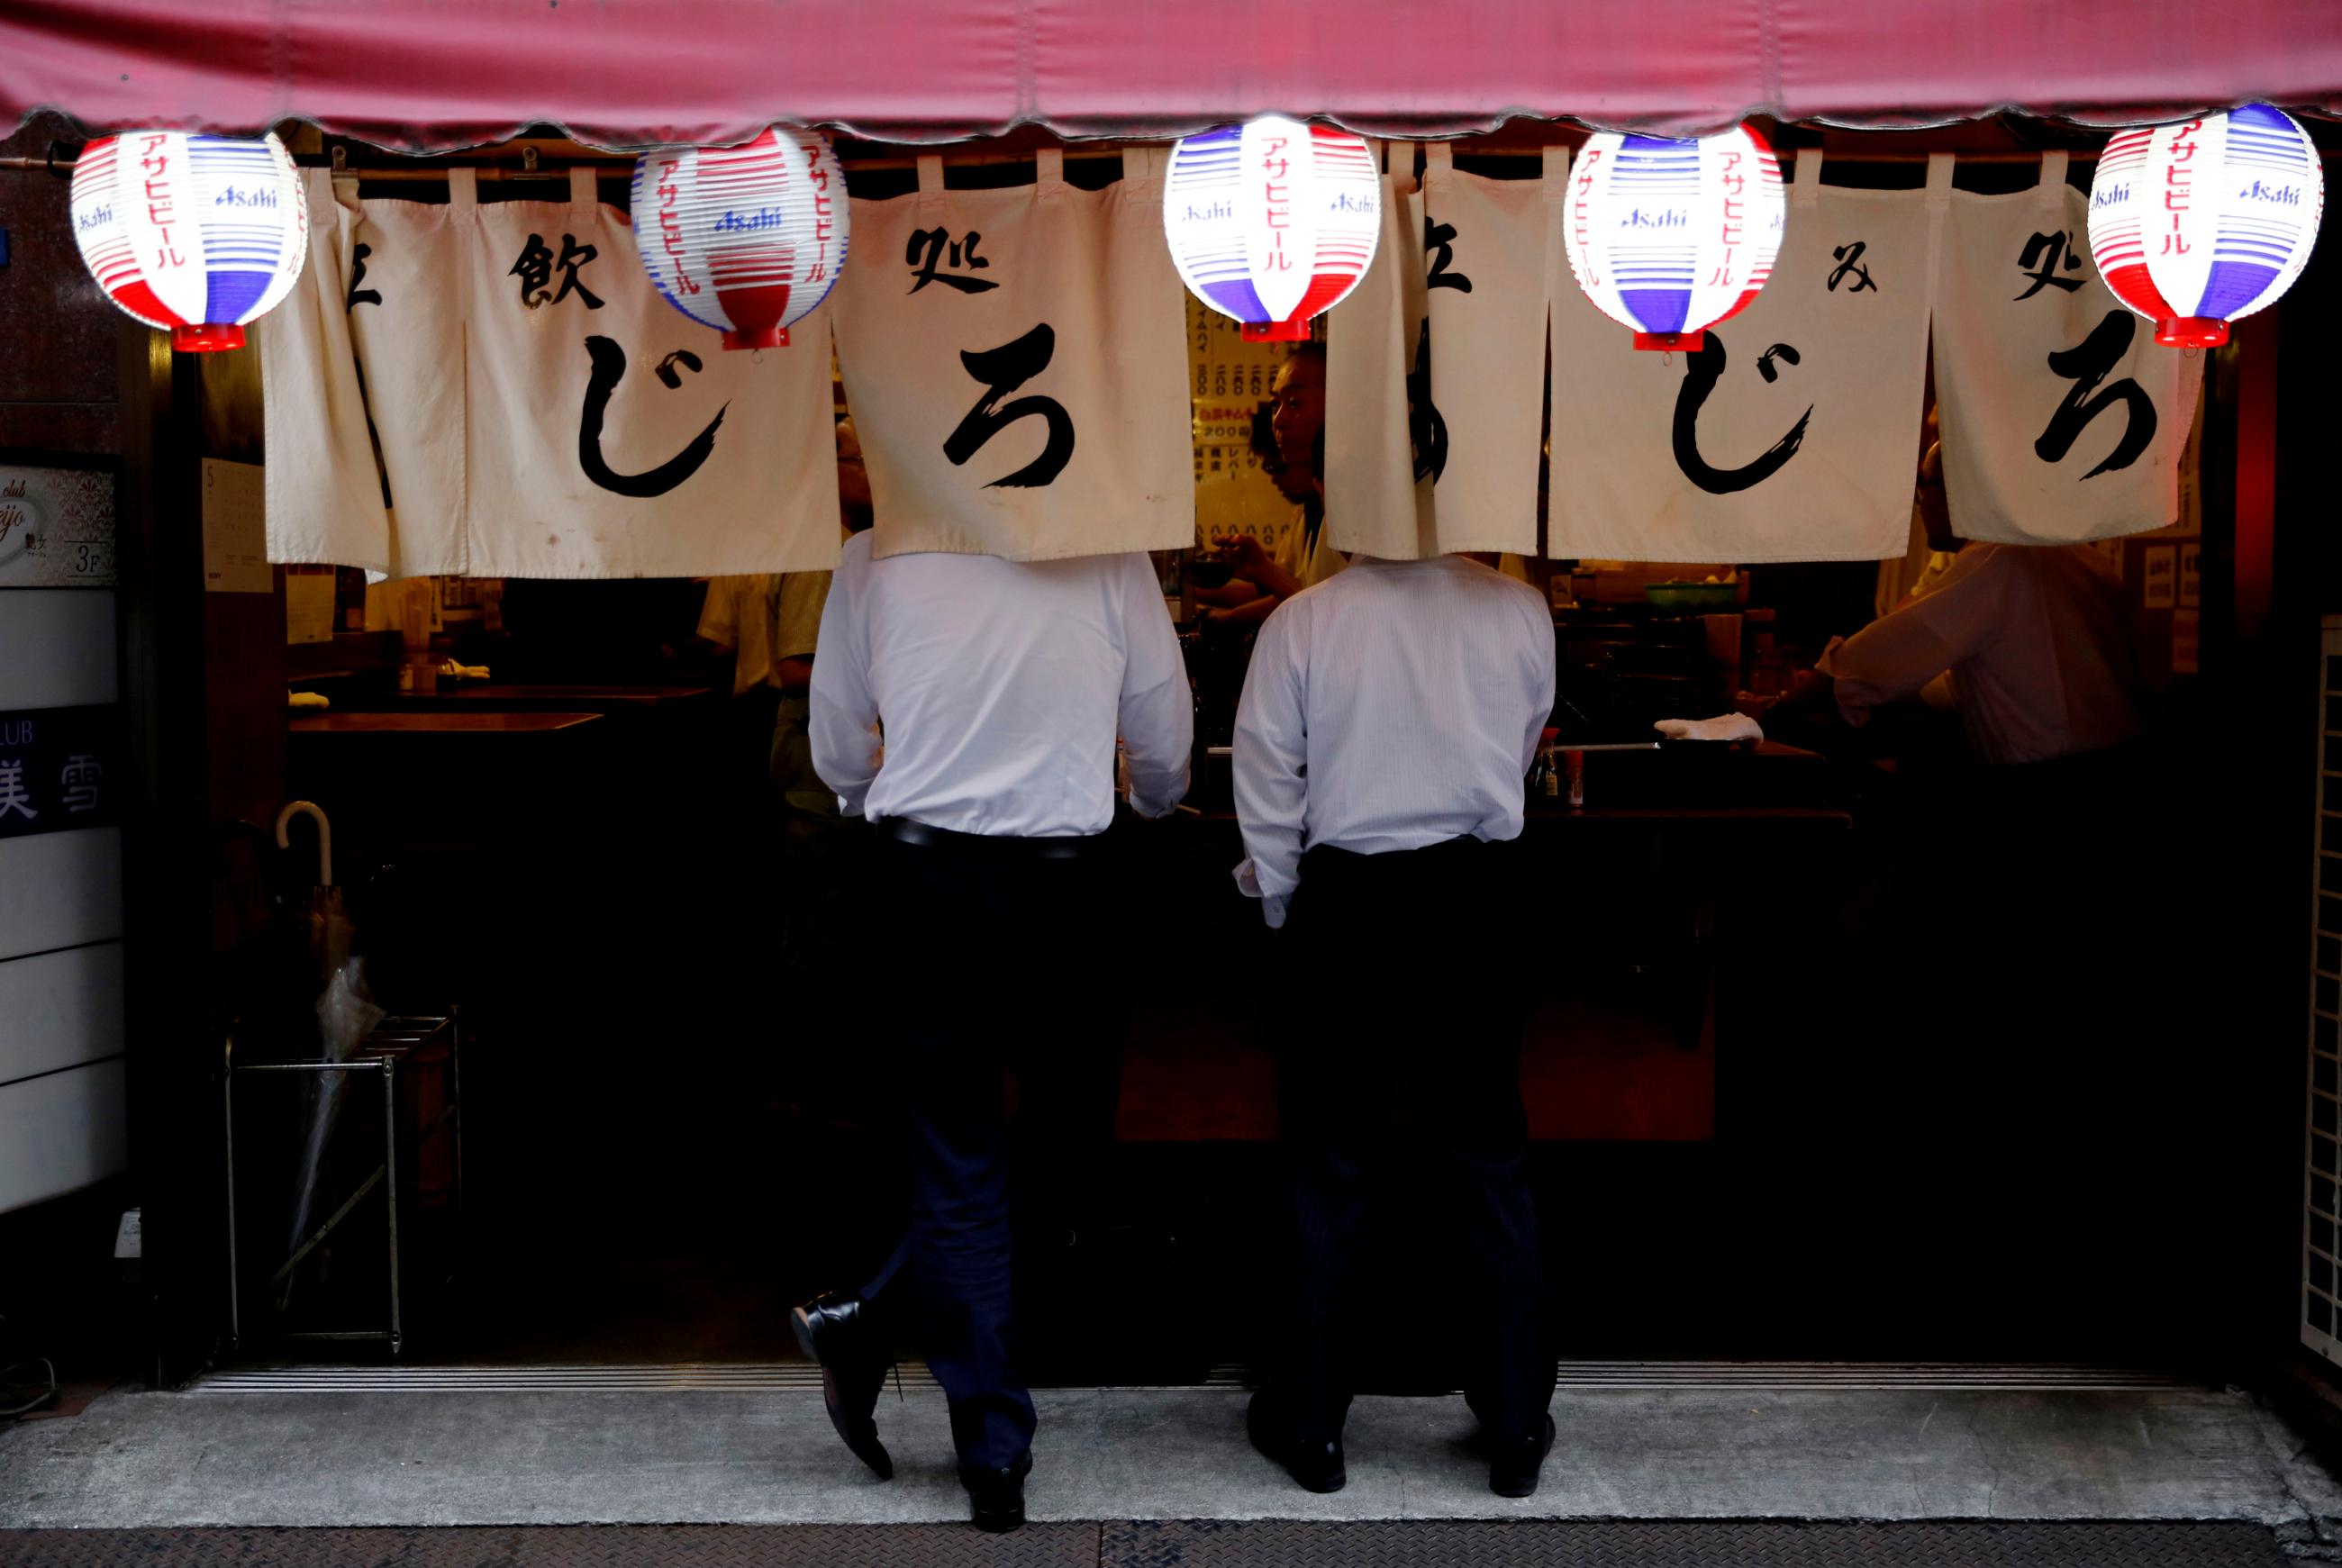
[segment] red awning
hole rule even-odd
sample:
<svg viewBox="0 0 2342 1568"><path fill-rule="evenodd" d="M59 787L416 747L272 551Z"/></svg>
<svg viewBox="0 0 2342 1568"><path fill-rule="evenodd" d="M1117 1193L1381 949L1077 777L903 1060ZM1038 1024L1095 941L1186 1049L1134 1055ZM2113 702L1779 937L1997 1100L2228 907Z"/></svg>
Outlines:
<svg viewBox="0 0 2342 1568"><path fill-rule="evenodd" d="M773 121L827 125L885 140L945 141L1037 123L1068 137L1161 137L1266 110L1327 117L1372 135L1462 135L1523 115L1682 135L1714 130L1754 114L1870 127L1943 123L2008 108L2099 124L2135 123L2256 99L2327 113L2342 112L2342 4L2326 0L8 0L0 8L0 130L46 106L94 131L144 126L250 133L291 117L391 148L438 152L498 140L541 122L602 147L738 142Z"/></svg>

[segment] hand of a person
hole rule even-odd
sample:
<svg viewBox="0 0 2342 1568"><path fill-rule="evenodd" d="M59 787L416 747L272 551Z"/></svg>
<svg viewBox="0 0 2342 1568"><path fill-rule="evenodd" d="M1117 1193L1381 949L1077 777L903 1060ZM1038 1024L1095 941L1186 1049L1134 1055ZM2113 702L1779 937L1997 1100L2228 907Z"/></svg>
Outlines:
<svg viewBox="0 0 2342 1568"><path fill-rule="evenodd" d="M1267 567L1271 563L1257 536L1251 534L1223 534L1213 537L1215 546L1234 555L1236 576L1248 576L1247 568Z"/></svg>

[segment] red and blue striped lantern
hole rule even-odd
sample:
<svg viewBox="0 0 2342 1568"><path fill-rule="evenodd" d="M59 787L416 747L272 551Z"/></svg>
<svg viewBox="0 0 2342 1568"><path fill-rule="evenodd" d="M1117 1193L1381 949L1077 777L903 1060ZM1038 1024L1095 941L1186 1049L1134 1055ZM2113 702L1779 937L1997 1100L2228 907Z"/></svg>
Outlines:
<svg viewBox="0 0 2342 1568"><path fill-rule="evenodd" d="M769 128L748 143L731 148L684 148L646 154L638 159L633 183L632 213L638 254L662 295L684 315L719 332L727 351L788 346L788 327L818 307L846 265L849 213L843 174L827 139L812 131Z"/></svg>
<svg viewBox="0 0 2342 1568"><path fill-rule="evenodd" d="M1183 137L1175 145L1165 189L1165 228L1174 263L1186 286L1209 308L1237 320L1247 341L1293 341L1307 338L1310 320L1346 297L1372 263L1380 230L1383 194L1375 158L1363 138L1350 133L1271 115Z"/></svg>
<svg viewBox="0 0 2342 1568"><path fill-rule="evenodd" d="M176 132L125 132L89 143L76 161L70 194L70 217L83 258L103 290L124 311L150 326L170 330L175 350L208 351L243 347L245 325L282 300L296 279L307 255L307 213L299 177L286 149L272 134L255 141Z"/></svg>
<svg viewBox="0 0 2342 1568"><path fill-rule="evenodd" d="M1737 313L1754 300L1768 277L1785 230L1786 205L1778 163L1763 138L1745 126L1695 140L1606 133L1591 135L1574 162L1564 227L1565 248L1579 286L1602 313L1634 329L1636 349L1696 351L1704 345L1704 329Z"/></svg>
<svg viewBox="0 0 2342 1568"><path fill-rule="evenodd" d="M2322 212L2323 183L2318 154L2297 122L2271 105L2257 104L2173 125L2125 131L2113 138L2101 156L2093 181L2088 216L2093 259L2109 288L2127 307L2157 324L2157 342L2169 346L2217 347L2227 341L2228 323L2274 303L2298 277L2315 245Z"/></svg>

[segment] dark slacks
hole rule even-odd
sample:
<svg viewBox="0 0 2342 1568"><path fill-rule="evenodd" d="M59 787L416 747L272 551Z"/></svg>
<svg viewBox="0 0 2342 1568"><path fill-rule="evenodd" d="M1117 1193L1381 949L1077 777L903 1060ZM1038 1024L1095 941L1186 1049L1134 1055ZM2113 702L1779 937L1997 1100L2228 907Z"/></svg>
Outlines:
<svg viewBox="0 0 2342 1568"><path fill-rule="evenodd" d="M894 959L887 988L873 1004L898 1021L912 1177L910 1253L923 1350L948 1399L955 1443L964 1463L1007 1467L1027 1452L1035 1428L1034 1406L1017 1365L1011 1313L1009 1151L1003 1075L1016 1073L1021 1122L1048 1129L1034 1162L1032 1190L1060 1197L1095 1189L1109 1154L1126 1005L1106 973L1105 875L1095 840L1075 859L1036 859L986 846L912 845L881 835L875 934Z"/></svg>
<svg viewBox="0 0 2342 1568"><path fill-rule="evenodd" d="M1374 1183L1403 1144L1420 1149L1431 1190L1421 1194L1435 1233L1423 1238L1419 1292L1371 1313L1382 1329L1414 1319L1461 1350L1467 1400L1490 1436L1506 1442L1539 1434L1556 1376L1544 1319L1545 1287L1517 1074L1524 1013L1523 932L1538 898L1517 843L1486 844L1467 837L1418 850L1365 856L1323 846L1306 854L1285 931L1307 986L1298 998L1279 1064L1280 1117L1296 1235L1293 1332L1276 1383L1296 1435L1313 1442L1338 1437L1354 1387L1354 1368L1371 1325L1358 1289Z"/></svg>

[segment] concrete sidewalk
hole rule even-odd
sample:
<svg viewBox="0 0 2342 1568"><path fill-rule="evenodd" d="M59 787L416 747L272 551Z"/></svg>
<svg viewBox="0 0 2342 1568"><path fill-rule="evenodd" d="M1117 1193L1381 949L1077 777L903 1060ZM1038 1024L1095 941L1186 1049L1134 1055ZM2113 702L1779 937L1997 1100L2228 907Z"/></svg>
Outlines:
<svg viewBox="0 0 2342 1568"><path fill-rule="evenodd" d="M1459 1399L1362 1398L1346 1432L1350 1485L1332 1497L1305 1494L1245 1444L1241 1392L1210 1390L1045 1391L1028 1503L1033 1519L1389 1520L1445 1518L2239 1520L2272 1526L2292 1541L2342 1540L2342 1490L2306 1451L2306 1440L2256 1398L2237 1392L1565 1391L1554 1403L1561 1438L1538 1496L1523 1503L1496 1499L1463 1442L1472 1423ZM482 1525L690 1523L902 1523L963 1519L941 1394L916 1391L881 1403L878 1422L897 1462L897 1479L881 1484L842 1450L814 1393L111 1393L77 1417L0 1429L0 1528L233 1525Z"/></svg>

